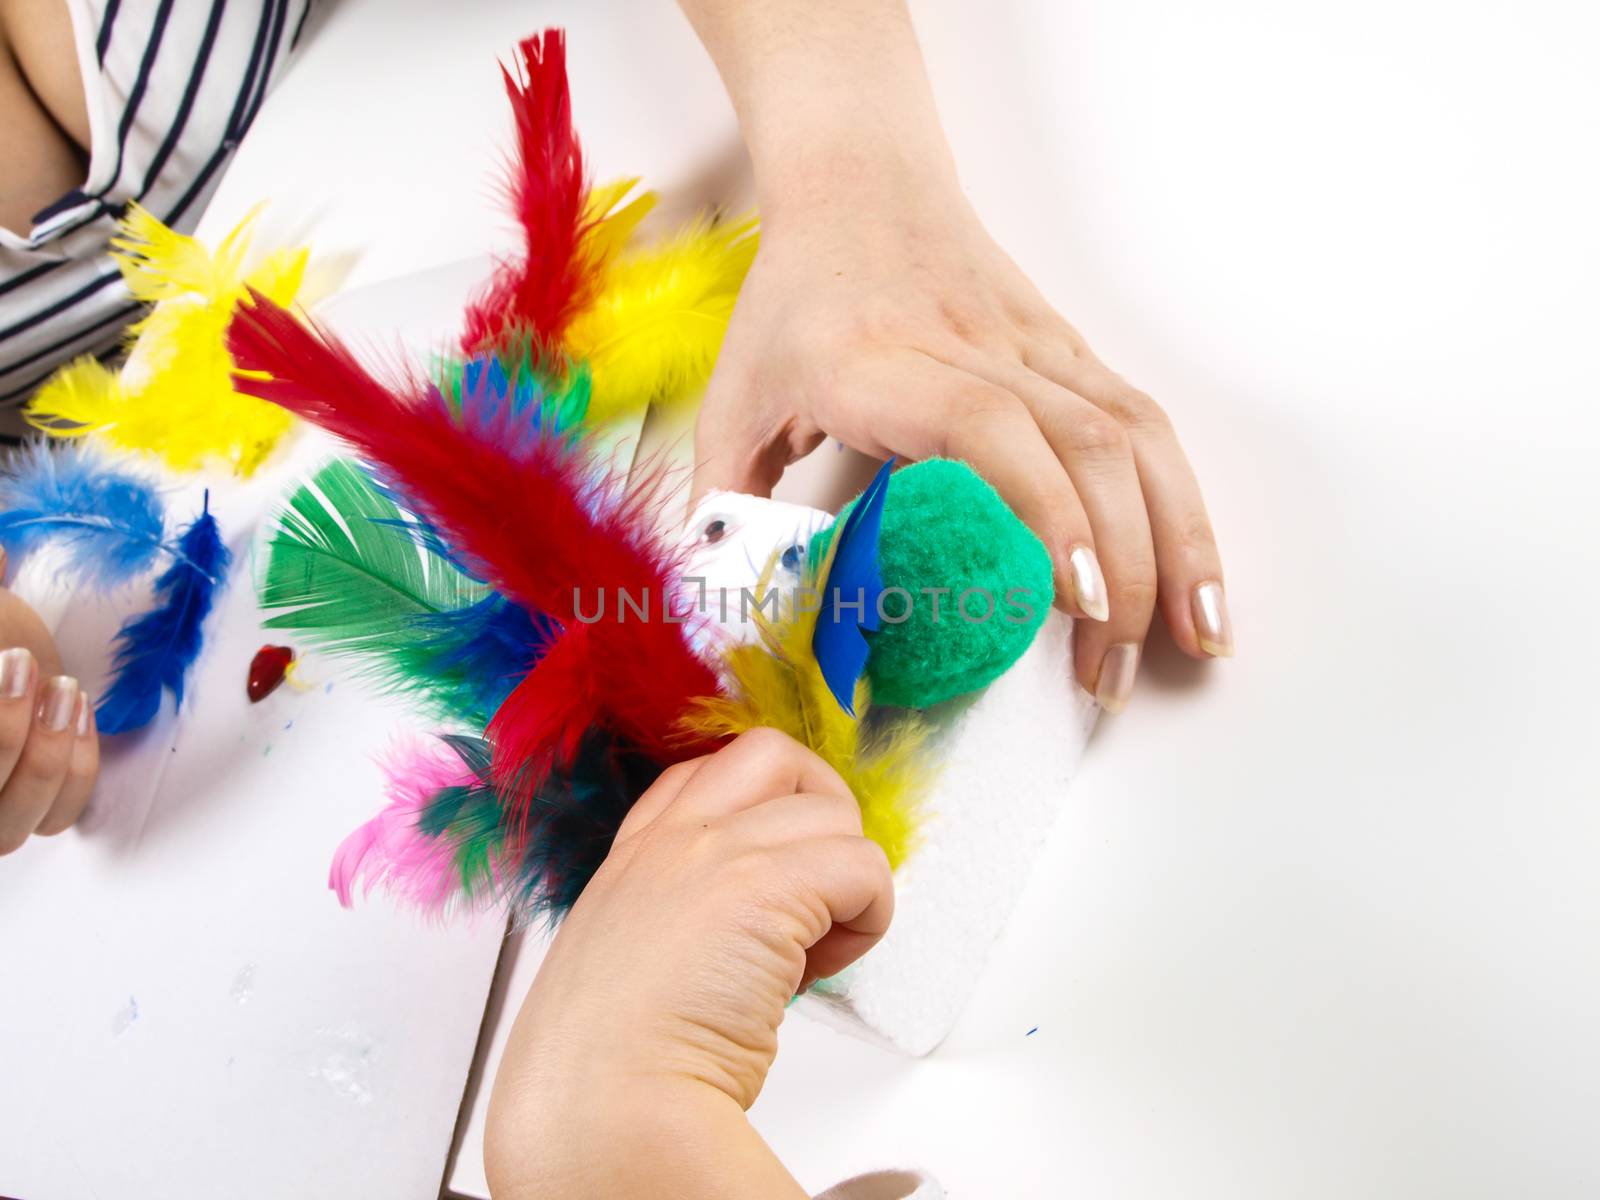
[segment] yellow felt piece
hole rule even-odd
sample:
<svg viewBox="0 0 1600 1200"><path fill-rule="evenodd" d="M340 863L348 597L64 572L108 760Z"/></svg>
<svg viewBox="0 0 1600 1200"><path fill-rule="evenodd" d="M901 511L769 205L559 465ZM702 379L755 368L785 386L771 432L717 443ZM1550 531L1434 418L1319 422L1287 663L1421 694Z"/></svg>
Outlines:
<svg viewBox="0 0 1600 1200"><path fill-rule="evenodd" d="M195 239L168 228L147 211L133 204L112 244L130 293L154 307L129 330L133 348L123 375L112 372L91 357L74 361L48 380L24 410L29 422L55 437L93 436L121 449L153 454L178 471L194 470L210 460L224 460L240 476L250 476L293 422L280 407L234 391L224 336L234 307L249 285L283 306L293 302L302 282L308 254L305 249L275 251L249 272L243 271L252 224L259 210L253 210L211 251Z"/></svg>
<svg viewBox="0 0 1600 1200"><path fill-rule="evenodd" d="M779 729L811 749L834 768L852 791L861 810L864 835L883 848L892 868L897 868L915 847L918 800L931 781L931 769L925 765L926 726L913 716L900 717L868 739L858 718L846 713L829 690L811 648L818 614L803 602L771 619L758 606L751 612L761 632L761 644L734 646L724 657L733 686L731 695L701 698L683 723L688 731L707 736L733 735L761 726ZM871 703L865 678L857 686L854 710L864 718ZM757 589L758 596L765 596L772 571L770 564ZM816 578L825 579L833 551L830 545L828 560L817 569Z"/></svg>
<svg viewBox="0 0 1600 1200"><path fill-rule="evenodd" d="M726 223L698 222L662 244L618 253L604 270L599 297L571 321L564 339L571 356L589 361L593 378L588 420L600 423L691 392L704 385L715 363L739 289L758 248L755 219Z"/></svg>

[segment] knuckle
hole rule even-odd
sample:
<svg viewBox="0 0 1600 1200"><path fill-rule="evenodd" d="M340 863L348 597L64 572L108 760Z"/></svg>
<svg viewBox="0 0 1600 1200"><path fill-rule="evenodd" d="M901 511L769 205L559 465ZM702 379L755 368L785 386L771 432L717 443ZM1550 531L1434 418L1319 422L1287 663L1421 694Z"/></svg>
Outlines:
<svg viewBox="0 0 1600 1200"><path fill-rule="evenodd" d="M1170 419L1164 409L1151 397L1138 389L1128 387L1115 392L1106 398L1103 406L1119 423L1128 428L1154 432L1172 428Z"/></svg>
<svg viewBox="0 0 1600 1200"><path fill-rule="evenodd" d="M736 740L738 744L744 746L747 751L763 758L782 760L796 755L803 748L793 738L774 728L761 726L745 731Z"/></svg>
<svg viewBox="0 0 1600 1200"><path fill-rule="evenodd" d="M1120 610L1146 614L1153 609L1158 591L1158 586L1153 569L1147 573L1143 572L1135 576L1118 581L1112 590L1114 599L1112 605L1113 614Z"/></svg>
<svg viewBox="0 0 1600 1200"><path fill-rule="evenodd" d="M1076 453L1089 458L1104 458L1125 456L1131 454L1131 443L1126 429L1116 420L1109 416L1094 415L1085 417L1073 423L1068 434L1072 448Z"/></svg>
<svg viewBox="0 0 1600 1200"><path fill-rule="evenodd" d="M997 314L986 305L963 297L945 297L939 301L937 312L939 323L945 331L966 345L986 346L995 344L1002 337L1002 324Z"/></svg>
<svg viewBox="0 0 1600 1200"><path fill-rule="evenodd" d="M862 816L859 804L851 793L847 791L821 793L830 816L844 832L860 835L862 831Z"/></svg>
<svg viewBox="0 0 1600 1200"><path fill-rule="evenodd" d="M58 784L66 774L68 763L68 748L53 741L47 742L41 739L30 739L12 772L13 781L35 786Z"/></svg>
<svg viewBox="0 0 1600 1200"><path fill-rule="evenodd" d="M1176 531L1176 535L1182 549L1192 555L1211 557L1214 553L1215 541L1214 532L1207 516L1203 513L1189 513L1180 519Z"/></svg>

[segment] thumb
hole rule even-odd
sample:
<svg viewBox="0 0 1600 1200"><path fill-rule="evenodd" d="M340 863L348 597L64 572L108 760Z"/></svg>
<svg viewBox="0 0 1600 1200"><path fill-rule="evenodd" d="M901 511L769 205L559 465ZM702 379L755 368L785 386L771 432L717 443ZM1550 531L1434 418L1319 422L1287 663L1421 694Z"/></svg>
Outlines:
<svg viewBox="0 0 1600 1200"><path fill-rule="evenodd" d="M749 399L717 387L714 380L694 424L694 477L690 487L690 511L711 491L740 491L748 496L771 496L787 466L811 453L822 441L821 429L813 435L799 434L794 419L766 418L750 406Z"/></svg>
<svg viewBox="0 0 1600 1200"><path fill-rule="evenodd" d="M697 416L695 431L695 460L689 507L691 512L703 497L712 491L729 491L769 497L789 461L783 447L768 445L748 415L738 407L719 401L718 392L709 392Z"/></svg>

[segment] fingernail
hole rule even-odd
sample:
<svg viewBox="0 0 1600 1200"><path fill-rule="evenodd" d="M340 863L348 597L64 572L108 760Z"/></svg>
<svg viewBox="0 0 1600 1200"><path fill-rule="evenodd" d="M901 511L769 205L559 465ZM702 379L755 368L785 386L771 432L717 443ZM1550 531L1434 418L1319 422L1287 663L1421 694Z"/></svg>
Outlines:
<svg viewBox="0 0 1600 1200"><path fill-rule="evenodd" d="M1109 618L1109 603L1104 577L1096 556L1090 547L1081 544L1073 547L1068 554L1069 578L1074 594L1072 598L1077 608L1091 619L1102 622Z"/></svg>
<svg viewBox="0 0 1600 1200"><path fill-rule="evenodd" d="M1196 586L1192 594L1192 615L1200 648L1206 653L1218 657L1231 657L1233 653L1233 637L1223 587L1217 581L1206 581Z"/></svg>
<svg viewBox="0 0 1600 1200"><path fill-rule="evenodd" d="M92 699L87 692L80 692L75 725L75 735L82 738L88 734L90 727L90 719L93 706Z"/></svg>
<svg viewBox="0 0 1600 1200"><path fill-rule="evenodd" d="M66 729L73 719L80 691L77 681L69 676L55 676L46 681L41 691L37 712L37 720L44 729L55 733Z"/></svg>
<svg viewBox="0 0 1600 1200"><path fill-rule="evenodd" d="M33 656L26 648L17 647L0 652L0 697L7 699L18 699L26 693L31 682L34 668Z"/></svg>
<svg viewBox="0 0 1600 1200"><path fill-rule="evenodd" d="M1095 691L1096 702L1107 711L1119 714L1125 709L1133 689L1141 649L1137 643L1119 643L1109 647L1102 661Z"/></svg>

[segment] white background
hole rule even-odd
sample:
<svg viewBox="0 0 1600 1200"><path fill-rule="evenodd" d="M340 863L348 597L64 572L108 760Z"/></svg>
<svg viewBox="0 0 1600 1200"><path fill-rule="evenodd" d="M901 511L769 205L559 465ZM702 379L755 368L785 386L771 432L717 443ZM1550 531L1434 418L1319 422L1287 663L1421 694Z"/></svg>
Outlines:
<svg viewBox="0 0 1600 1200"><path fill-rule="evenodd" d="M1226 558L1239 657L1195 666L1156 639L1128 714L1104 722L1016 915L956 1035L927 1061L898 1061L794 1020L755 1119L810 1189L867 1165L926 1165L959 1197L1582 1197L1600 1190L1600 793L1593 764L1600 372L1595 363L1600 255L1600 92L1593 67L1600 21L1592 4L1114 0L927 1L915 11L968 192L996 235L1105 358L1169 407L1202 479ZM349 0L267 108L206 219L213 235L266 195L279 227L310 235L359 285L506 245L485 167L506 126L491 59L549 20L571 28L576 111L601 177L641 172L690 203L739 191L733 120L689 32L666 0L564 4Z"/></svg>

